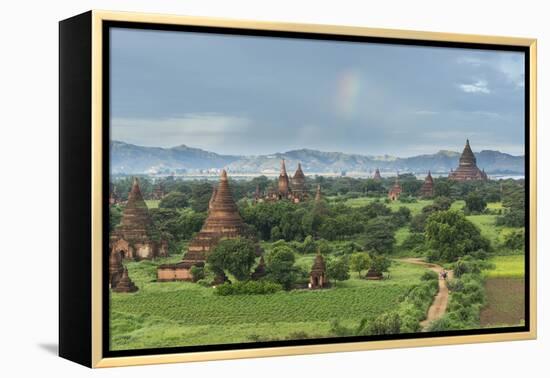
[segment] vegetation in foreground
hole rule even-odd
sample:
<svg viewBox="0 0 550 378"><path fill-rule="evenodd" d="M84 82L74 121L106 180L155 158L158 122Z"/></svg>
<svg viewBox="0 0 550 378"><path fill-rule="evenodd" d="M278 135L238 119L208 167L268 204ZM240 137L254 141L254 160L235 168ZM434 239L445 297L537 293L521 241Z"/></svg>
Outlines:
<svg viewBox="0 0 550 378"><path fill-rule="evenodd" d="M265 250L268 275L262 283L249 283L249 274L255 263L249 248L244 248L239 261L225 258L231 254L221 248L214 254L198 283L179 282L155 283L155 271L158 264L179 261L187 243L200 228L205 218L212 185L206 182L167 182L169 194L161 201L148 201L154 223L162 237L169 242L171 257L154 261L128 262L128 270L141 291L134 294L111 294L111 345L114 350L141 348L305 338L343 335L417 332L436 291L437 282L423 268L389 260L398 257L422 257L447 266L457 272L455 279L450 282L451 296L447 314L432 325L432 330L465 329L506 322L498 317L498 312L508 313L506 303L517 303L517 297L493 296L494 277L523 277L524 267L522 263L524 242L523 182L452 183L444 179L436 179L436 199L419 199L414 196L420 182L404 174L400 179L405 190L401 200L390 202L384 199L386 182L377 183L367 180L343 178L326 180L319 178L310 181L322 182L326 200L316 205L311 201L294 205L285 201L253 205L249 199L258 184L264 189L271 183L265 178L232 183L241 214ZM315 291L294 289L305 285L316 251L320 251L326 259L331 288ZM223 271L234 282L218 289L209 288L208 273ZM385 280L373 282L364 279L365 271L374 266L385 273ZM112 206L111 225L116 225L120 219L121 206Z"/></svg>

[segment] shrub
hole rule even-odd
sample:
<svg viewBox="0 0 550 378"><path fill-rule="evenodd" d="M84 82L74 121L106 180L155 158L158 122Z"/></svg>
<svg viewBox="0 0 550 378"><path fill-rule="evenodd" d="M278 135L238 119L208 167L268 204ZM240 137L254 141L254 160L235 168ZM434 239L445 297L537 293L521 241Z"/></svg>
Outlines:
<svg viewBox="0 0 550 378"><path fill-rule="evenodd" d="M399 314L395 312L388 313L384 313L375 318L371 321L367 323L366 330L369 335L389 335L396 334L400 333L401 327L401 320Z"/></svg>
<svg viewBox="0 0 550 378"><path fill-rule="evenodd" d="M203 267L193 266L192 266L190 270L192 277L193 282L196 282L205 278L205 274L204 269Z"/></svg>
<svg viewBox="0 0 550 378"><path fill-rule="evenodd" d="M235 295L258 295L271 294L276 292L282 290L282 286L276 283L268 281L242 281L231 284L229 283L225 283L216 287L215 294L222 296Z"/></svg>
<svg viewBox="0 0 550 378"><path fill-rule="evenodd" d="M342 281L348 280L350 277L349 271L350 269L350 265L347 258L339 258L335 259L331 259L327 261L327 273L329 280Z"/></svg>
<svg viewBox="0 0 550 378"><path fill-rule="evenodd" d="M525 246L525 232L522 228L521 230L515 230L510 233L505 235L504 238L504 246L512 250L523 250Z"/></svg>
<svg viewBox="0 0 550 378"><path fill-rule="evenodd" d="M452 265L455 277L459 278L465 274L480 274L482 270L494 269L494 265L491 263L483 260L477 259L471 256L464 256Z"/></svg>
<svg viewBox="0 0 550 378"><path fill-rule="evenodd" d="M428 270L421 276L421 280L424 281L438 280L439 279L439 275L434 271L430 270Z"/></svg>
<svg viewBox="0 0 550 378"><path fill-rule="evenodd" d="M496 223L497 226L517 227L521 227L525 226L525 213L524 209L512 209L497 218Z"/></svg>

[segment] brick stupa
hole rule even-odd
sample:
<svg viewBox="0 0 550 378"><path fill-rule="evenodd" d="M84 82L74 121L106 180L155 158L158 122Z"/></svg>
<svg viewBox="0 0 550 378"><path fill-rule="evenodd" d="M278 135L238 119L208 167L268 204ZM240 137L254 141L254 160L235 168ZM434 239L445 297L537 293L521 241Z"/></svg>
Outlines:
<svg viewBox="0 0 550 378"><path fill-rule="evenodd" d="M459 165L457 169L450 172L449 179L455 181L486 180L488 179L487 174L483 171L479 169L477 165L476 158L471 148L468 139L461 156L459 160Z"/></svg>
<svg viewBox="0 0 550 378"><path fill-rule="evenodd" d="M278 180L278 193L279 199L286 198L289 194L290 190L289 179L286 169L285 162L284 158L281 162L280 174Z"/></svg>
<svg viewBox="0 0 550 378"><path fill-rule="evenodd" d="M326 265L324 259L319 250L318 251L314 261L310 274L310 278L309 289L319 289L327 286L328 282L326 275Z"/></svg>
<svg viewBox="0 0 550 378"><path fill-rule="evenodd" d="M128 274L128 270L124 266L122 276L115 286L112 290L115 292L122 293L130 293L138 291L138 287L132 282Z"/></svg>
<svg viewBox="0 0 550 378"><path fill-rule="evenodd" d="M123 211L121 222L111 234L110 241L110 248L111 252L117 252L121 253L123 258L142 259L150 259L161 256L167 256L166 245L161 241L154 241L152 237L154 227L146 204L142 196L139 185L139 180L134 178L131 190L128 196L128 200Z"/></svg>
<svg viewBox="0 0 550 378"><path fill-rule="evenodd" d="M306 185L306 179L300 163L298 163L298 166L292 179L291 183L292 183L291 187L293 200L294 202L298 202L302 201L307 198L308 195Z"/></svg>
<svg viewBox="0 0 550 378"><path fill-rule="evenodd" d="M238 211L237 205L233 199L229 185L226 171L223 169L218 188L213 190L213 195L209 204L208 215L200 231L189 243L187 252L181 262L174 264L167 264L159 266L157 270L158 281L168 281L181 280L192 281L191 269L193 266L204 267L209 252L216 246L220 239L225 238L236 238L244 235L245 231L245 225Z"/></svg>
<svg viewBox="0 0 550 378"><path fill-rule="evenodd" d="M396 178L394 185L391 187L388 193L388 198L392 201L398 200L402 192L402 188L399 182L399 175L397 175Z"/></svg>
<svg viewBox="0 0 550 378"><path fill-rule="evenodd" d="M429 198L434 196L434 183L433 178L431 175L431 171L429 171L420 190L420 196L423 197Z"/></svg>

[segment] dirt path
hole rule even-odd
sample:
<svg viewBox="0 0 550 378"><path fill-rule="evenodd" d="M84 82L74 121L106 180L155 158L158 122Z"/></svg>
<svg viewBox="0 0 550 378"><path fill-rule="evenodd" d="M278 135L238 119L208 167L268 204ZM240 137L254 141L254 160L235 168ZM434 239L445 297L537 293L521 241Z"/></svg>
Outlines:
<svg viewBox="0 0 550 378"><path fill-rule="evenodd" d="M440 318L444 315L448 305L449 293L445 280L439 279L439 290L435 297L433 302L428 311L427 318L420 323L423 332L426 332L431 322ZM439 274L444 268L439 265L426 262L419 258L406 258L404 259L399 259L399 261L405 262L413 264L421 265ZM448 271L448 277L450 280L453 276L453 271Z"/></svg>

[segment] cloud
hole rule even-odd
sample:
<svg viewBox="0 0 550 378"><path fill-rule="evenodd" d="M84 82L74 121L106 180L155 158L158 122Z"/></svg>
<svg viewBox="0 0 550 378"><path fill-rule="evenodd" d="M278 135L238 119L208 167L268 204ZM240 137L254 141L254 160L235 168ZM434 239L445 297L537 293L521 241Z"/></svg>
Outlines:
<svg viewBox="0 0 550 378"><path fill-rule="evenodd" d="M413 114L420 115L427 115L425 116L436 115L440 113L436 111L426 110L418 110L413 112L415 113Z"/></svg>
<svg viewBox="0 0 550 378"><path fill-rule="evenodd" d="M519 88L523 88L525 79L524 67L524 63L523 59L514 59L507 57L502 56L497 64L497 68L508 80Z"/></svg>
<svg viewBox="0 0 550 378"><path fill-rule="evenodd" d="M498 55L483 59L477 56L462 56L457 59L457 63L470 66L476 69L487 69L497 72L505 77L508 82L519 88L523 88L524 86L525 75L524 68L524 60L523 56L517 53L503 53Z"/></svg>
<svg viewBox="0 0 550 378"><path fill-rule="evenodd" d="M491 93L491 91L488 87L488 83L484 80L479 80L474 83L470 84L459 84L459 88L464 92L469 93L482 93L487 94Z"/></svg>
<svg viewBox="0 0 550 378"><path fill-rule="evenodd" d="M211 147L223 144L224 140L233 137L241 137L246 133L252 123L248 118L244 117L212 113L189 113L181 117L163 118L113 118L111 122L112 126L112 139L143 145L163 147L172 147L177 145L184 144L195 147Z"/></svg>

